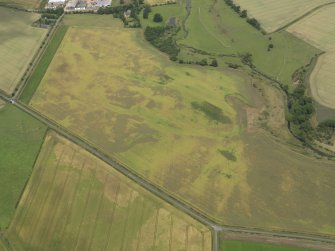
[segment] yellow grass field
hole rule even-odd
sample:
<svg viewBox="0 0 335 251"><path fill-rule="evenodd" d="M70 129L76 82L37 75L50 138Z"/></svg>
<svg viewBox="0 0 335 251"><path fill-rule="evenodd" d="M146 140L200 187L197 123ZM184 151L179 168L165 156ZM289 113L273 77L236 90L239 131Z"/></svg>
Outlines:
<svg viewBox="0 0 335 251"><path fill-rule="evenodd" d="M4 5L13 6L21 8L30 9L38 8L41 2L41 0L0 0L0 5Z"/></svg>
<svg viewBox="0 0 335 251"><path fill-rule="evenodd" d="M242 9L246 9L250 16L254 17L260 21L262 28L268 32L272 32L284 26L294 20L302 16L308 12L321 5L327 3L335 1L331 0L279 0L234 0L235 3L241 6Z"/></svg>
<svg viewBox="0 0 335 251"><path fill-rule="evenodd" d="M6 234L15 250L80 250L140 251L150 250L163 251L168 250L207 251L211 250L211 233L209 229L155 197L117 172L111 167L74 144L68 141L52 132L47 136L30 180L20 202L12 223Z"/></svg>
<svg viewBox="0 0 335 251"><path fill-rule="evenodd" d="M285 145L279 144L261 130L260 126L274 128L273 133L278 134L281 130L287 133L284 116L284 100L280 92L260 80L238 71L174 64L144 41L140 30L124 29L118 21L110 20L111 27L70 27L35 95L29 105L49 117L146 178L220 222L226 224L270 229L335 234L335 201L329 199L335 194L335 187L326 185L335 177L335 165L329 162L318 161L298 154ZM316 210L314 205L322 205Z"/></svg>
<svg viewBox="0 0 335 251"><path fill-rule="evenodd" d="M335 108L335 70L334 72L335 64L335 20L334 16L335 8L335 4L321 9L288 28L288 31L296 36L325 51L326 53L320 57L316 66L311 76L310 81L311 92L314 99L324 106L331 108Z"/></svg>
<svg viewBox="0 0 335 251"><path fill-rule="evenodd" d="M40 16L39 14L24 12L8 8L0 7L0 56L1 60L0 65L0 89L10 94L14 90L31 60L38 49L47 32L47 29L36 28L31 26L33 22L37 20Z"/></svg>

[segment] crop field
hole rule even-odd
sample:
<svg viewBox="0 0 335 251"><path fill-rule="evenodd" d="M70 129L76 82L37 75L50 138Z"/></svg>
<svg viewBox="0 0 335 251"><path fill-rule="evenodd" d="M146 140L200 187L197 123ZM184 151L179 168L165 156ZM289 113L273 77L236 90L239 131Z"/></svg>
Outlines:
<svg viewBox="0 0 335 251"><path fill-rule="evenodd" d="M53 133L49 133L47 137L31 178L24 193L13 221L8 231L7 236L15 250L123 250L131 251L150 250L163 251L167 250L206 251L211 250L211 232L204 226L165 203L120 174L111 167L74 144Z"/></svg>
<svg viewBox="0 0 335 251"><path fill-rule="evenodd" d="M267 127L275 127L274 132L282 130L287 133L284 116L284 102L278 91L258 79L252 79L244 72L173 64L165 56L148 45L141 37L140 30L124 29L119 22L110 20L114 27L70 27L66 35L30 104L35 109L64 126L130 168L211 217L226 224L270 229L335 234L335 202L331 199L335 192L335 188L330 185L335 177L335 165L326 161L310 159L275 141L260 129L261 113L269 119Z"/></svg>
<svg viewBox="0 0 335 251"><path fill-rule="evenodd" d="M262 27L268 32L272 32L303 16L314 9L327 3L334 2L333 0L294 0L296 1L288 0L283 0L279 1L275 0L234 0L235 3L241 6L242 9L246 9L250 15L260 21Z"/></svg>
<svg viewBox="0 0 335 251"><path fill-rule="evenodd" d="M293 36L285 31L277 32L271 35L265 36L259 31L250 25L222 1L209 0L193 0L192 5L191 13L186 22L186 26L188 31L188 35L185 39L180 40L180 44L184 44L202 50L219 54L240 54L251 53L253 58L253 63L259 70L276 79L288 85L292 84L292 74L299 68L309 63L311 59L319 50ZM274 48L270 51L268 51L269 44L273 44Z"/></svg>
<svg viewBox="0 0 335 251"><path fill-rule="evenodd" d="M29 9L38 8L41 2L41 0L0 0L0 5L11 6L20 8Z"/></svg>
<svg viewBox="0 0 335 251"><path fill-rule="evenodd" d="M31 60L39 47L47 32L47 29L36 28L31 26L33 22L37 20L40 16L39 14L24 12L2 7L0 7L0 39L1 43L0 48L0 56L1 60L0 67L0 73L1 77L0 82L0 89L8 93L12 93L18 83Z"/></svg>
<svg viewBox="0 0 335 251"><path fill-rule="evenodd" d="M292 247L281 245L262 243L243 241L227 240L225 240L221 242L221 250L224 251L317 251L313 249L312 249L293 247Z"/></svg>
<svg viewBox="0 0 335 251"><path fill-rule="evenodd" d="M26 182L32 170L33 165L43 141L44 136L47 128L34 119L12 106L6 106L0 109L0 192L0 229L6 228L14 214L16 205L19 199Z"/></svg>
<svg viewBox="0 0 335 251"><path fill-rule="evenodd" d="M335 108L335 88L334 84L335 78L335 74L334 70L335 64L335 19L334 17L335 5L330 5L332 6L325 7L317 11L288 28L289 32L302 39L327 52L319 58L317 65L311 76L310 86L312 95L316 101L325 106L331 108Z"/></svg>

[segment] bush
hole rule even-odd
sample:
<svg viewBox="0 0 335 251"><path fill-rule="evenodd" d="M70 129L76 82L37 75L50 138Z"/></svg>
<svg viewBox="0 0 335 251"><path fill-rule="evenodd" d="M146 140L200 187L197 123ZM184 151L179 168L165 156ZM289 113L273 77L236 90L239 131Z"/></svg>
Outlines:
<svg viewBox="0 0 335 251"><path fill-rule="evenodd" d="M254 27L259 30L261 28L260 25L260 24L257 19L253 18L249 18L248 17L247 22Z"/></svg>
<svg viewBox="0 0 335 251"><path fill-rule="evenodd" d="M156 13L154 16L153 21L157 23L162 22L163 21L163 17L162 16L160 13Z"/></svg>
<svg viewBox="0 0 335 251"><path fill-rule="evenodd" d="M213 59L210 65L210 66L217 67L218 67L218 63L216 59Z"/></svg>

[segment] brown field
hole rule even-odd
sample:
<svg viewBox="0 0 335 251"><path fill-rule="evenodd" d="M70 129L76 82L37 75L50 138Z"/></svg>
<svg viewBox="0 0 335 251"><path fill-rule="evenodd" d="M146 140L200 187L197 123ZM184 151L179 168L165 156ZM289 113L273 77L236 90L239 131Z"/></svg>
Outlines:
<svg viewBox="0 0 335 251"><path fill-rule="evenodd" d="M234 2L240 5L242 9L246 9L251 16L259 20L262 26L267 32L272 32L284 26L307 13L315 8L326 3L335 2L332 0L279 0L236 0Z"/></svg>
<svg viewBox="0 0 335 251"><path fill-rule="evenodd" d="M335 109L335 87L334 83L335 79L335 71L333 70L335 66L335 19L334 17L335 5L330 5L319 10L288 28L288 31L296 36L325 51L326 53L320 57L310 79L310 87L313 98L322 105Z"/></svg>
<svg viewBox="0 0 335 251"><path fill-rule="evenodd" d="M40 86L30 104L33 108L46 115L138 173L211 217L224 224L280 230L297 231L335 235L335 201L331 199L335 193L335 187L332 182L335 177L335 164L302 155L263 131L262 127L292 144L298 144L288 134L285 122L285 106L282 93L261 80L252 78L244 72L173 64L164 56L146 44L141 38L141 31L132 29L123 29L119 22L110 21L112 28L70 27Z"/></svg>
<svg viewBox="0 0 335 251"><path fill-rule="evenodd" d="M100 160L94 157L84 150L54 133L50 133L47 137L31 178L21 200L12 223L6 234L15 250L116 250L133 251L150 250L163 251L168 250L207 251L211 250L211 232L204 226L155 197L128 179Z"/></svg>

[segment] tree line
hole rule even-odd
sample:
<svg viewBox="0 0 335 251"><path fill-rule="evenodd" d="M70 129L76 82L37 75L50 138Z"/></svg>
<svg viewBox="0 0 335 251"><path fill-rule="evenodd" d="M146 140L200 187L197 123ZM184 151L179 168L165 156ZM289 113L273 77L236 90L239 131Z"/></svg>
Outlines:
<svg viewBox="0 0 335 251"><path fill-rule="evenodd" d="M242 18L246 18L246 21L251 25L257 29L260 30L261 28L261 26L257 19L253 18L249 18L248 15L247 10L242 10L240 6L235 4L233 1L234 0L225 0L225 3L229 6Z"/></svg>

